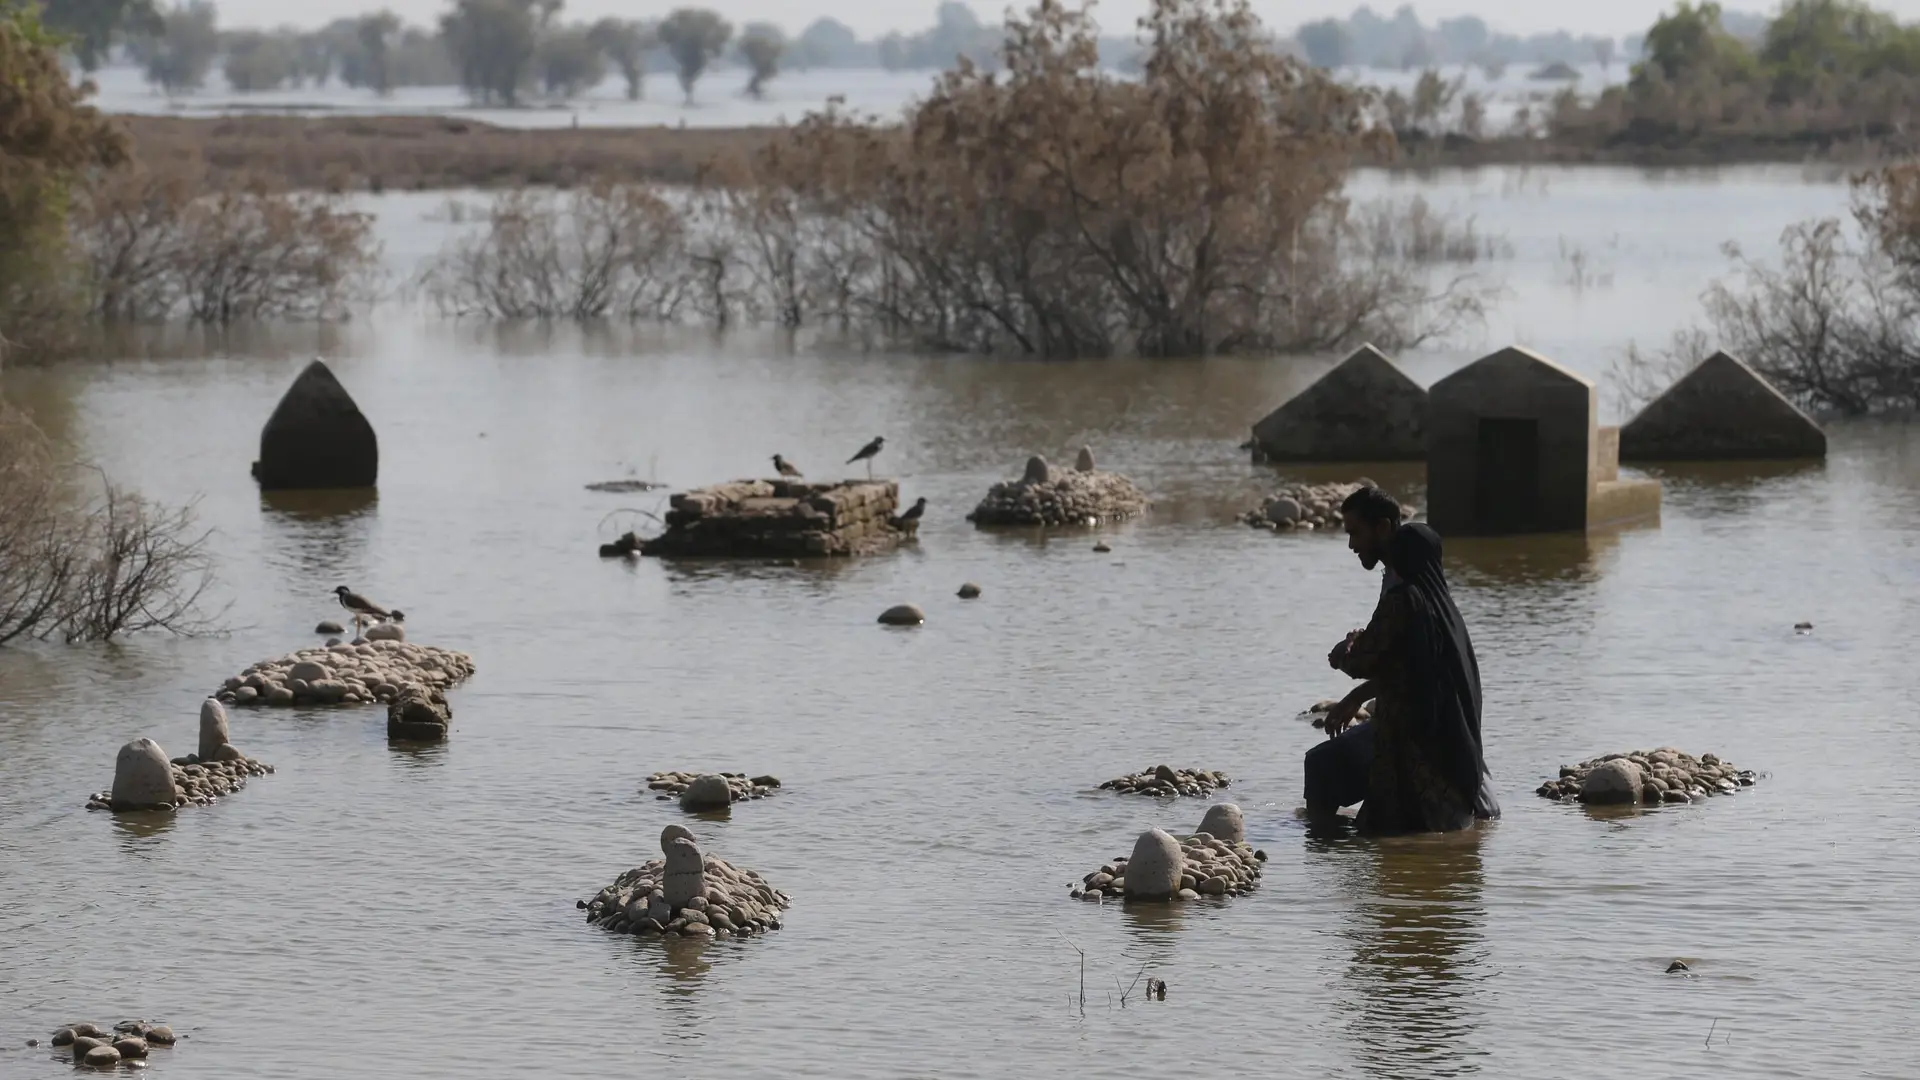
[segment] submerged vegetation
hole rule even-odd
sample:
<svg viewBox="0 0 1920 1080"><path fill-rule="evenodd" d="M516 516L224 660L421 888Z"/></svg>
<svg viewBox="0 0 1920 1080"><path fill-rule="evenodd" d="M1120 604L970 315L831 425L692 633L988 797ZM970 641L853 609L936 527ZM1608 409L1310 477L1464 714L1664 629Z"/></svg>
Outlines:
<svg viewBox="0 0 1920 1080"><path fill-rule="evenodd" d="M916 348L1082 358L1131 353L1161 357L1331 349L1366 340L1403 347L1477 316L1481 295L1467 278L1434 283L1428 267L1449 244L1423 206L1414 242L1382 243L1380 222L1356 213L1343 192L1353 165L1388 137L1372 119L1376 99L1278 51L1242 0L1159 0L1141 26L1147 53L1139 79L1120 79L1098 69L1095 27L1086 13L1046 0L1010 23L998 73L961 64L893 128L833 106L710 170L676 221L663 194L602 186L547 200L514 194L500 201L483 236L454 245L428 277L433 293L448 310L508 317L612 314L663 319L691 311L718 325L760 319L791 327L829 326Z"/></svg>

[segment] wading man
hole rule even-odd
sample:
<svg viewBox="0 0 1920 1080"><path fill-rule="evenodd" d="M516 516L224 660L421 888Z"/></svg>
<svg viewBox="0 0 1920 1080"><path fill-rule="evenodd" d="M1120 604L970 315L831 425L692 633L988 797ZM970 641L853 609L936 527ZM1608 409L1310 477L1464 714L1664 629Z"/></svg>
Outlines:
<svg viewBox="0 0 1920 1080"><path fill-rule="evenodd" d="M1305 801L1310 819L1325 821L1335 816L1340 808L1364 802L1373 758L1374 726L1366 723L1350 726L1357 711L1376 696L1373 682L1362 682L1328 712L1324 723L1329 740L1309 750L1305 758ZM1353 491L1342 504L1341 513L1349 547L1366 571L1382 566L1381 600L1398 581L1386 558L1389 542L1404 517L1399 503L1375 486ZM1339 671L1348 649L1362 631L1353 631L1328 656L1330 666Z"/></svg>
<svg viewBox="0 0 1920 1080"><path fill-rule="evenodd" d="M1349 639L1331 657L1342 671L1369 684L1373 698L1369 766L1357 825L1362 832L1378 835L1454 831L1500 815L1482 753L1480 677L1471 641L1442 571L1440 536L1424 523L1407 523L1392 531L1385 559L1396 579L1383 596L1367 628Z"/></svg>

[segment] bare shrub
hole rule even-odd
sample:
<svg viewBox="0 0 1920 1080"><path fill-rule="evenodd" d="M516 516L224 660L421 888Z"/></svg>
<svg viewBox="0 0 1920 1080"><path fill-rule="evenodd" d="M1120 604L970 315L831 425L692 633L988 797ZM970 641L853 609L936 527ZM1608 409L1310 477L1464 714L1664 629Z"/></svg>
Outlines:
<svg viewBox="0 0 1920 1080"><path fill-rule="evenodd" d="M214 577L207 533L196 528L191 507L165 508L102 480L100 493L92 498L76 496L61 479L61 469L43 435L22 414L0 401L0 631L0 645L19 639L56 639L70 642L99 641L156 629L185 634L203 632L210 624L200 605Z"/></svg>
<svg viewBox="0 0 1920 1080"><path fill-rule="evenodd" d="M602 184L566 193L518 191L500 195L488 210L485 227L475 235L459 238L433 260L422 280L429 298L445 313L509 319L614 317L671 320L679 314L695 285L686 279L686 234L679 212L659 196L641 187Z"/></svg>
<svg viewBox="0 0 1920 1080"><path fill-rule="evenodd" d="M263 182L216 183L203 168L176 167L161 169L135 168L101 178L76 210L72 224L89 269L96 315L110 320L184 318L209 324L243 319L328 320L346 317L352 303L363 297L378 272L378 249L371 215L350 209L337 195L283 190Z"/></svg>
<svg viewBox="0 0 1920 1080"><path fill-rule="evenodd" d="M1417 195L1405 203L1383 202L1363 208L1358 216L1362 236L1374 257L1384 260L1400 260L1417 264L1470 264L1485 260L1512 257L1512 245L1502 238L1479 234L1473 217L1460 221L1434 209L1423 197Z"/></svg>
<svg viewBox="0 0 1920 1080"><path fill-rule="evenodd" d="M1862 235L1855 236L1840 219L1827 219L1794 225L1783 231L1777 264L1750 258L1732 244L1725 249L1736 270L1731 280L1714 281L1703 298L1706 326L1682 332L1670 349L1649 355L1633 351L1615 368L1614 381L1628 399L1649 397L1708 353L1708 342L1748 362L1785 394L1808 409L1851 416L1920 410L1920 280L1913 258L1920 222L1909 167L1898 167L1856 181L1854 217Z"/></svg>

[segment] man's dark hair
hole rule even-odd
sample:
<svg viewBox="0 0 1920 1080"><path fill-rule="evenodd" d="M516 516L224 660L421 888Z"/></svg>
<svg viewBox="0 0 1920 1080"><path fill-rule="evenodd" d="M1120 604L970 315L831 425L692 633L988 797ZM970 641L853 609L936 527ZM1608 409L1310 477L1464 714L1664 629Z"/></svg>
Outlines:
<svg viewBox="0 0 1920 1080"><path fill-rule="evenodd" d="M1379 487L1361 487L1346 497L1341 506L1342 513L1352 515L1364 521L1386 521L1398 526L1402 520L1402 510L1397 501Z"/></svg>

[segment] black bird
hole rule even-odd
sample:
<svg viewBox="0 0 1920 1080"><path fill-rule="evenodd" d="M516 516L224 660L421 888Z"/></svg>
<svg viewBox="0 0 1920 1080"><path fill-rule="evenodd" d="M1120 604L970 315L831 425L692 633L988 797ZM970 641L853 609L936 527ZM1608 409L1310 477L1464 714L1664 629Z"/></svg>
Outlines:
<svg viewBox="0 0 1920 1080"><path fill-rule="evenodd" d="M785 460L782 455L777 453L772 456L772 461L778 474L783 477L799 478L803 475L799 469L791 463Z"/></svg>
<svg viewBox="0 0 1920 1080"><path fill-rule="evenodd" d="M867 466L870 480L872 476L872 460L882 449L885 441L883 436L876 436L847 461L847 465L862 460L867 461Z"/></svg>
<svg viewBox="0 0 1920 1080"><path fill-rule="evenodd" d="M363 618L392 619L396 613L372 602L343 585L334 590L341 606L354 614L355 628L359 629Z"/></svg>
<svg viewBox="0 0 1920 1080"><path fill-rule="evenodd" d="M897 529L903 529L921 519L926 508L927 502L926 497L919 497L912 506L892 520L891 524Z"/></svg>

